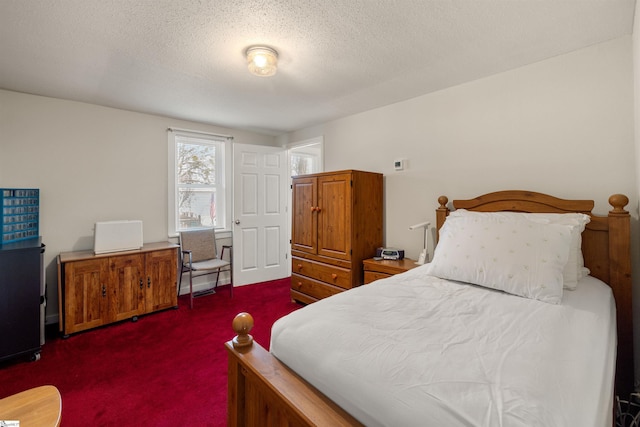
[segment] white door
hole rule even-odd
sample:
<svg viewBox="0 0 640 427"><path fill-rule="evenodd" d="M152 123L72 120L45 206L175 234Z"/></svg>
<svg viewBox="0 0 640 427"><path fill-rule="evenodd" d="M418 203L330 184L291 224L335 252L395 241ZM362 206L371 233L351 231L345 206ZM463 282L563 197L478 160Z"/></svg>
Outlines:
<svg viewBox="0 0 640 427"><path fill-rule="evenodd" d="M234 170L234 182L233 251L234 255L233 280L236 286L283 278L289 275L288 215L286 210L288 197L287 189L289 172L287 162L286 150L281 148L242 144L233 144Z"/></svg>

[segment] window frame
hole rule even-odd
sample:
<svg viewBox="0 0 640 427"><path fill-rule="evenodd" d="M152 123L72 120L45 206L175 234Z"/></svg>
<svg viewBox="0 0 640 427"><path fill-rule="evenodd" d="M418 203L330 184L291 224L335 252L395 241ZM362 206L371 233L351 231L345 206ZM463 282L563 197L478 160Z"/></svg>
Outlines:
<svg viewBox="0 0 640 427"><path fill-rule="evenodd" d="M168 237L178 237L180 230L178 219L178 192L179 188L176 165L177 157L177 144L184 138L197 140L214 145L219 148L216 152L216 174L214 186L217 200L216 212L223 214L217 218L223 222L215 227L216 233L230 230L232 203L232 191L227 185L231 180L232 165L231 160L231 145L232 137L201 132L184 130L169 129L168 138ZM196 188L212 188L207 185L197 185ZM222 207L220 207L220 201L222 201Z"/></svg>

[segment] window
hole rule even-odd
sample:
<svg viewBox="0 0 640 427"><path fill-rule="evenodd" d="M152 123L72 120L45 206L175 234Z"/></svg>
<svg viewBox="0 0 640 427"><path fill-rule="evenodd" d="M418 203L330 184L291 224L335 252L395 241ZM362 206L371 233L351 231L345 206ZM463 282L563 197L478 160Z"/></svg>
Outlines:
<svg viewBox="0 0 640 427"><path fill-rule="evenodd" d="M226 147L229 138L212 135L173 130L169 134L169 235L174 235L181 231L192 229L212 227L218 229L226 229L227 208L229 204L225 184L226 180L225 167L227 160L225 152L231 151Z"/></svg>
<svg viewBox="0 0 640 427"><path fill-rule="evenodd" d="M291 153L291 175L295 176L313 173L314 167L314 162L315 158L312 154L298 153Z"/></svg>
<svg viewBox="0 0 640 427"><path fill-rule="evenodd" d="M295 176L320 172L322 171L323 138L321 137L312 139L289 145L289 161L291 176Z"/></svg>

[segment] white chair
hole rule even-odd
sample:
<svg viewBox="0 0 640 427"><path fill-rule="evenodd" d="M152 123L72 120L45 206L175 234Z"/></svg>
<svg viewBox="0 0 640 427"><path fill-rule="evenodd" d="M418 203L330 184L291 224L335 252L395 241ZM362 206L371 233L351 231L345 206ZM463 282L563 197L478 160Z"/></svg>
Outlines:
<svg viewBox="0 0 640 427"><path fill-rule="evenodd" d="M183 273L189 271L189 281L190 307L193 308L193 298L214 293L218 285L219 277L221 271L230 271L230 296L233 297L232 262L232 246L228 245L223 245L219 258L218 256L214 229L199 229L197 230L185 231L180 233L180 239L182 266L178 288L180 289ZM215 284L212 288L194 293L193 290L193 277L197 277L206 275L216 273L216 280ZM229 260L224 260L225 249L229 251Z"/></svg>

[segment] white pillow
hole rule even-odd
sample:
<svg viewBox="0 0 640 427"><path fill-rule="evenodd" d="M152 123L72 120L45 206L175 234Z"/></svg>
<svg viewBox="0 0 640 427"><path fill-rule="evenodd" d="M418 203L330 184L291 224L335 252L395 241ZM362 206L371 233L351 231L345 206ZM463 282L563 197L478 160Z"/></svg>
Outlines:
<svg viewBox="0 0 640 427"><path fill-rule="evenodd" d="M463 209L459 209L450 213L449 217L458 217L462 216L481 217L491 216L496 218L509 219L525 219L541 223L569 225L573 227L572 232L572 242L569 254L569 259L563 271L563 285L565 289L571 290L575 290L577 286L578 280L590 273L589 269L584 266L584 260L581 247L582 239L582 233L587 225L590 221L590 216L585 214L577 213L566 213L562 214L550 213L495 212L482 212L470 211Z"/></svg>
<svg viewBox="0 0 640 427"><path fill-rule="evenodd" d="M568 260L571 243L571 226L558 224L546 224L523 219L507 219L494 216L449 216L440 231L440 239L434 253L434 257L428 268L428 274L442 278L470 283L504 291L513 294L550 303L557 304L561 302L563 289L563 270Z"/></svg>

